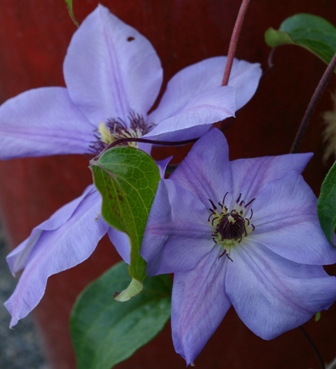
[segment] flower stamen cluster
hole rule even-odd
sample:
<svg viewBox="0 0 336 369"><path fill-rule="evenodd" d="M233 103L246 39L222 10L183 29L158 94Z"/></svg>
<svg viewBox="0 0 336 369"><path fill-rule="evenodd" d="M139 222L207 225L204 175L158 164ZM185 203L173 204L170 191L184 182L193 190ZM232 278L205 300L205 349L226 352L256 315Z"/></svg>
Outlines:
<svg viewBox="0 0 336 369"><path fill-rule="evenodd" d="M246 204L244 200L241 200L241 193L238 197L233 208L229 209L225 204L225 199L228 194L228 191L224 197L222 202L218 202L219 208L215 205L213 201L209 199L209 200L213 208L209 208L210 214L207 221L210 222L214 230L212 234L212 238L215 243L224 247L224 253L220 257L226 254L226 247L230 247L239 243L250 233L254 231L255 227L251 222L253 215L253 210L248 208L256 198L254 198ZM246 218L246 214L250 209L250 216Z"/></svg>
<svg viewBox="0 0 336 369"><path fill-rule="evenodd" d="M98 127L96 136L95 134L96 141L91 146L92 151L97 154L103 150L110 144L120 139L127 138L140 138L144 135L151 131L156 125L155 123L148 123L141 115L131 112L128 118L128 122L126 122L120 118L114 118L108 119L106 123L101 122ZM137 148L138 146L137 142L129 142L128 145Z"/></svg>

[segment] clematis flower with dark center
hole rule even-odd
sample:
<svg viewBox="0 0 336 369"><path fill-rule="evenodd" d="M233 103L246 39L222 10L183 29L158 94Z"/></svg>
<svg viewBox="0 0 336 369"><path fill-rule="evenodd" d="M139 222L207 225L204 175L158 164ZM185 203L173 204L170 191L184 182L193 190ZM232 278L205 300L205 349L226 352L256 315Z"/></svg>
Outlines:
<svg viewBox="0 0 336 369"><path fill-rule="evenodd" d="M64 63L64 75L66 87L49 87L34 89L23 93L5 102L0 108L0 159L65 154L97 154L114 141L126 137L141 137L171 140L183 140L198 136L209 129L213 123L230 117L252 97L257 87L261 73L260 65L235 60L229 86L221 87L220 82L226 60L224 56L207 59L183 69L171 79L157 109L148 114L158 96L162 82L162 70L159 58L149 41L137 31L110 13L107 8L100 5L83 22L72 38ZM24 317L38 304L44 293L48 277L79 264L90 256L99 241L107 232L122 256L127 258L128 238L112 229L99 216L102 198L91 184L80 198L64 206L49 219L34 229L29 237L8 256L8 263L13 273L24 270L16 289L5 305L12 316L11 327ZM150 153L150 144L138 147Z"/></svg>
<svg viewBox="0 0 336 369"><path fill-rule="evenodd" d="M161 180L150 214L142 246L142 254L147 262L148 275L174 273L172 304L172 331L175 350L184 357L188 366L194 361L221 322L229 308L233 306L241 320L257 335L264 339L271 339L306 322L317 312L329 308L336 298L336 279L326 274L322 266L336 262L336 251L325 238L318 221L315 196L300 174L310 158L311 154L296 154L229 161L227 141L219 130L213 129L197 141L185 159L168 179Z"/></svg>

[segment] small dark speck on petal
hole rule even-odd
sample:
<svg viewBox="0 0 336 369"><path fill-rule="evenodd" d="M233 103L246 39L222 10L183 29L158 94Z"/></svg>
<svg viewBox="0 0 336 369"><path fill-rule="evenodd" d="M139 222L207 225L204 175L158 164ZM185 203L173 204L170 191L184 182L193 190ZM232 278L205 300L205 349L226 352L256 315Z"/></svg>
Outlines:
<svg viewBox="0 0 336 369"><path fill-rule="evenodd" d="M128 37L127 40L129 42L133 41L134 40L136 39L133 37Z"/></svg>

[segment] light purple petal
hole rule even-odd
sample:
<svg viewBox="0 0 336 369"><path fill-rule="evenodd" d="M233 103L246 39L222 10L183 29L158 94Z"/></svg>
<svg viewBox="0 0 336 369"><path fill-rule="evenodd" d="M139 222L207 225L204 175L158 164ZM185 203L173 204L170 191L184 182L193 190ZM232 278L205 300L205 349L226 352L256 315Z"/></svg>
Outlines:
<svg viewBox="0 0 336 369"><path fill-rule="evenodd" d="M72 38L64 64L64 74L69 93L73 101L91 122L97 125L101 122L111 118L120 118L126 121L131 111L145 116L157 97L162 81L162 70L160 62L153 47L145 37L113 15L104 6L99 5L84 21Z"/></svg>
<svg viewBox="0 0 336 369"><path fill-rule="evenodd" d="M169 82L166 90L157 109L150 114L149 119L157 124L185 110L185 107L195 100L200 100L200 96L207 98L211 97L214 90L220 89L225 97L222 101L223 105L218 107L227 110L232 109L232 101L229 95L236 90L236 96L241 96L234 105L237 109L241 108L254 94L260 79L261 71L259 64L253 64L243 61L234 60L230 78L229 85L234 88L220 87L222 80L227 57L214 57L199 62L185 68L178 72Z"/></svg>
<svg viewBox="0 0 336 369"><path fill-rule="evenodd" d="M16 325L18 321L26 316L34 309L41 299L45 291L48 277L52 275L68 269L82 262L88 258L96 248L98 242L103 236L107 232L108 226L99 216L101 205L101 198L97 191L91 185L90 189L76 206L72 203L63 207L62 211L68 216L68 205L73 212L69 218L65 220L63 225L56 227L61 221L59 215L44 223L45 230L41 231L38 238L34 240L34 247L30 249L30 253L26 262L25 268L14 292L9 299L5 302L5 306L12 316L10 327Z"/></svg>
<svg viewBox="0 0 336 369"><path fill-rule="evenodd" d="M144 143L141 142L137 143L137 148L145 152L149 155L151 155L152 146L154 146L150 143Z"/></svg>
<svg viewBox="0 0 336 369"><path fill-rule="evenodd" d="M241 193L246 202L252 200L258 193L265 183L278 179L282 177L289 172L293 170L299 173L301 173L312 156L309 152L305 154L290 154L278 156L253 158L249 159L240 159L232 161L231 164L234 181L234 196L235 198Z"/></svg>
<svg viewBox="0 0 336 369"><path fill-rule="evenodd" d="M254 94L258 85L261 74L260 64L253 64L243 61L234 60L230 79L229 86L220 86L227 58L223 56L207 59L183 69L174 76L169 82L166 90L157 109L149 115L148 120L157 124L155 128L145 136L157 139L173 141L184 140L199 137L209 129L211 124L225 119L234 115L237 110L247 103Z"/></svg>
<svg viewBox="0 0 336 369"><path fill-rule="evenodd" d="M239 110L252 98L255 93L259 83L262 73L259 63L251 63L241 60L234 59L229 81L228 85L234 87L236 90L236 109Z"/></svg>
<svg viewBox="0 0 336 369"><path fill-rule="evenodd" d="M206 133L212 128L212 124L201 124L203 125L198 125L191 127L183 129L179 129L176 131L168 131L162 135L162 138L158 137L162 134L157 134L159 135L155 137L151 137L151 131L147 134L143 136L143 138L155 140L159 140L171 142L178 142L189 140L194 140L202 136Z"/></svg>
<svg viewBox="0 0 336 369"><path fill-rule="evenodd" d="M300 263L318 265L332 264L336 262L336 249L331 246L321 229L317 215L317 201L313 192L303 179L301 175L294 171L292 171L278 180L272 181L265 185L260 191L252 206L254 214L251 222L256 226L255 231L247 238L253 238L253 241L264 245L275 253L288 259Z"/></svg>
<svg viewBox="0 0 336 369"><path fill-rule="evenodd" d="M147 274L152 275L161 274L188 270L196 266L201 258L212 250L214 244L211 237L212 228L207 219L210 213L200 201L191 193L180 187L170 180L164 180L159 182L159 186L152 206L143 240L141 250L141 254L147 262Z"/></svg>
<svg viewBox="0 0 336 369"><path fill-rule="evenodd" d="M81 196L75 199L58 210L47 220L42 223L38 226L33 229L31 235L11 252L8 255L6 259L10 269L13 274L15 274L19 271L23 269L26 265L31 253L35 246L37 244L42 233L46 231L54 231L58 229L66 223L71 217L74 213L78 207L85 199L90 193L95 191L93 185L89 185L85 190Z"/></svg>
<svg viewBox="0 0 336 369"><path fill-rule="evenodd" d="M171 160L173 157L174 156L170 156L166 158L158 161L156 161L156 163L158 166L160 173L160 177L163 179L165 177L165 173L168 165Z"/></svg>
<svg viewBox="0 0 336 369"><path fill-rule="evenodd" d="M131 247L129 238L127 234L116 229L110 227L108 230L108 235L112 243L123 260L125 262L130 265L130 257Z"/></svg>
<svg viewBox="0 0 336 369"><path fill-rule="evenodd" d="M19 157L31 157L61 154L80 154L87 153L90 145L94 139L94 127L89 122L72 103L65 88L59 87L49 87L36 89L25 92L5 102L0 108L0 159L7 159Z"/></svg>
<svg viewBox="0 0 336 369"><path fill-rule="evenodd" d="M188 365L192 364L224 317L231 304L225 292L225 278L227 258L218 258L219 252L212 252L202 259L200 263L192 270L185 273L175 273L174 278L172 301L172 331L174 346L177 353L184 357Z"/></svg>
<svg viewBox="0 0 336 369"><path fill-rule="evenodd" d="M231 166L228 156L228 147L227 142L224 136L219 130L215 128L210 131L196 142L191 150L183 161L172 174L170 178L177 182L179 185L184 187L195 194L204 204L208 208L210 206L209 198L216 204L223 199L225 193L230 191L233 187L232 181Z"/></svg>
<svg viewBox="0 0 336 369"><path fill-rule="evenodd" d="M215 88L196 96L185 104L181 110L174 112L174 114L161 121L155 120L155 117L151 116L147 119L157 124L154 129L143 137L154 139L174 141L191 139L199 137L201 125L203 134L211 128L211 124L225 119L234 116L236 110L235 97L235 90L230 87L215 87Z"/></svg>
<svg viewBox="0 0 336 369"><path fill-rule="evenodd" d="M336 298L336 279L327 275L322 266L309 266L289 261L273 253L260 245L256 245L250 242L246 242L238 247L232 248L230 256L234 262L228 262L225 286L228 295L237 313L244 323L257 335L264 339L271 339L306 322L317 312L329 308Z"/></svg>

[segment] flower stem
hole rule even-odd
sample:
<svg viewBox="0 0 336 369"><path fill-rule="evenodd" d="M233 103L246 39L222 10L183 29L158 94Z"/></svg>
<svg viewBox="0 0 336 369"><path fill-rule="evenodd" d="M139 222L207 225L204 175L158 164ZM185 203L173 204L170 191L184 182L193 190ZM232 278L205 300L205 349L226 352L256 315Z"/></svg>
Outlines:
<svg viewBox="0 0 336 369"><path fill-rule="evenodd" d="M236 52L237 45L245 15L249 4L250 0L243 0L241 4L237 18L235 24L231 38L229 48L227 60L225 68L221 85L224 86L228 85L229 78L233 62L234 57Z"/></svg>
<svg viewBox="0 0 336 369"><path fill-rule="evenodd" d="M304 115L301 122L295 138L291 148L290 153L294 153L298 151L298 148L302 140L307 128L312 115L316 107L318 101L326 87L333 73L336 66L336 52L331 61L325 71L311 99Z"/></svg>
<svg viewBox="0 0 336 369"><path fill-rule="evenodd" d="M321 369L325 369L325 365L322 357L318 349L315 344L311 338L302 326L297 327L306 339L313 350L319 362L320 367Z"/></svg>
<svg viewBox="0 0 336 369"><path fill-rule="evenodd" d="M112 148L119 145L128 143L133 142L145 143L161 145L166 146L176 146L183 145L195 142L198 138L186 140L178 141L166 141L154 140L137 137L125 137L127 138L122 138L115 141L114 141L104 148L93 160L98 160L103 153Z"/></svg>
<svg viewBox="0 0 336 369"><path fill-rule="evenodd" d="M109 145L106 149L108 149L121 144L125 143L134 142L145 143L161 145L170 146L177 146L195 142L198 139L193 139L178 141L166 141L154 140L137 137L131 137L127 138L122 138L115 141Z"/></svg>

